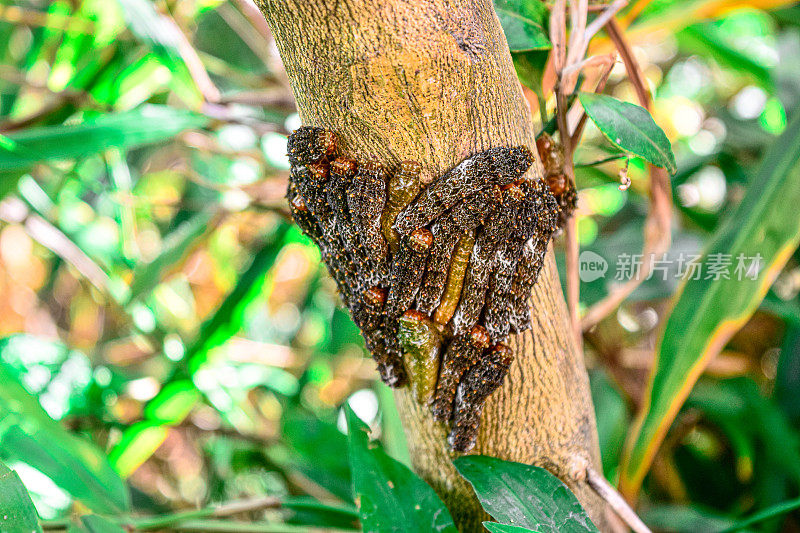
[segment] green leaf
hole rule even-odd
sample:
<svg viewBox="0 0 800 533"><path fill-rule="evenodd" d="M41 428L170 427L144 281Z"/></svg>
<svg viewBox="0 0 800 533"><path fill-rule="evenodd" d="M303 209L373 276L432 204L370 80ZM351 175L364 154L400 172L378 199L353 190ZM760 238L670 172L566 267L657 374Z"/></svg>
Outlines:
<svg viewBox="0 0 800 533"><path fill-rule="evenodd" d="M134 300L150 292L160 282L162 272L178 263L191 250L193 245L208 229L209 222L214 214L209 211L201 211L175 228L164 240L159 255L150 262L138 265L134 269L130 288L129 299Z"/></svg>
<svg viewBox="0 0 800 533"><path fill-rule="evenodd" d="M621 473L620 486L628 496L636 493L670 425L708 361L720 351L731 337L751 316L800 241L800 219L795 215L800 201L800 114L798 114L783 134L768 150L741 203L714 235L699 264L706 265L725 256L732 262L728 279L692 279L684 281L675 297L675 303L662 335L642 409L624 452ZM747 275L754 258L761 258L758 270ZM745 263L737 276L740 259Z"/></svg>
<svg viewBox="0 0 800 533"><path fill-rule="evenodd" d="M167 437L169 431L167 426L158 422L145 421L137 423L126 429L121 440L110 452L109 458L120 476L127 478L158 449Z"/></svg>
<svg viewBox="0 0 800 533"><path fill-rule="evenodd" d="M515 52L550 49L551 45L545 28L547 19L549 15L548 11L543 2L534 2L523 0L494 0L494 7L506 37L510 51Z"/></svg>
<svg viewBox="0 0 800 533"><path fill-rule="evenodd" d="M267 274L281 249L288 227L282 224L273 236L256 254L247 270L242 274L233 290L209 319L203 324L197 337L187 350L185 357L191 376L206 362L210 350L223 344L241 329L246 311L249 305L261 291ZM110 456L115 466L123 477L127 477L154 453L167 437L167 426L179 424L188 414L201 396L187 390L185 384L190 382L181 380L182 384L176 387L166 385L146 407L145 412L150 418L127 429L121 440L113 449ZM169 383L174 384L179 378L173 377Z"/></svg>
<svg viewBox="0 0 800 533"><path fill-rule="evenodd" d="M27 463L51 478L57 485L95 512L112 514L128 510L130 505L127 489L122 481L112 468L103 452L92 444L69 433L60 427L42 408L35 397L28 393L4 364L0 364L0 418L3 422L0 428L0 450L4 455Z"/></svg>
<svg viewBox="0 0 800 533"><path fill-rule="evenodd" d="M4 464L0 462L0 530L4 533L29 533L42 531L39 525L37 512L29 495L18 475Z"/></svg>
<svg viewBox="0 0 800 533"><path fill-rule="evenodd" d="M358 504L362 525L365 531L410 531L457 532L453 521L447 509L433 489L405 466L387 455L380 446L370 447L368 428L355 414L349 406L345 405L345 410L348 428L350 458L353 475L353 486Z"/></svg>
<svg viewBox="0 0 800 533"><path fill-rule="evenodd" d="M161 105L145 105L129 112L101 115L75 125L63 125L32 128L3 138L0 147L0 171L26 168L38 162L79 158L103 151L111 147L126 149L171 139L184 130L203 127L209 122L207 118L192 112Z"/></svg>
<svg viewBox="0 0 800 533"><path fill-rule="evenodd" d="M508 461L486 456L463 456L454 460L454 464L458 470L472 485L484 509L496 520L508 525L521 526L544 532L599 532L570 490L557 478L544 469L539 467Z"/></svg>
<svg viewBox="0 0 800 533"><path fill-rule="evenodd" d="M757 512L735 524L722 530L718 533L731 533L736 531L740 531L754 525L772 518L778 517L795 510L800 509L800 498L796 498L770 507L761 511Z"/></svg>
<svg viewBox="0 0 800 533"><path fill-rule="evenodd" d="M348 444L346 436L341 433L333 421L327 421L299 408L288 409L283 413L281 431L284 441L290 446L291 452L285 461L285 467L294 469L323 486L343 500L352 501L352 485L347 448ZM318 449L326 449L330 452L320 456Z"/></svg>
<svg viewBox="0 0 800 533"><path fill-rule="evenodd" d="M484 527L491 533L514 533L535 532L533 530L526 528L493 522L483 522Z"/></svg>
<svg viewBox="0 0 800 533"><path fill-rule="evenodd" d="M96 515L86 515L80 518L86 530L90 533L125 533L125 530L118 525L106 518Z"/></svg>
<svg viewBox="0 0 800 533"><path fill-rule="evenodd" d="M727 44L718 27L712 23L704 23L690 26L679 32L677 36L680 44L691 52L700 54L704 57L711 57L714 61L727 67L748 75L760 85L766 89L774 91L774 85L769 69L750 55L743 53Z"/></svg>
<svg viewBox="0 0 800 533"><path fill-rule="evenodd" d="M610 96L600 94L581 92L578 97L586 113L610 142L619 149L642 157L653 165L667 169L671 174L675 174L677 168L670 142L661 128L657 125L648 111L640 106L618 100Z"/></svg>

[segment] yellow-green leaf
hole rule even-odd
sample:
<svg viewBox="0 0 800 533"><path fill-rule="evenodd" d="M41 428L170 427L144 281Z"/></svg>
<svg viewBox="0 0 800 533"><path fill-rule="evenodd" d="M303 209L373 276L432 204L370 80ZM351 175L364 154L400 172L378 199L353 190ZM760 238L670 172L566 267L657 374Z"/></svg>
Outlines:
<svg viewBox="0 0 800 533"><path fill-rule="evenodd" d="M800 241L800 219L797 215L797 207L800 203L800 114L798 114L783 134L768 150L741 203L714 236L703 254L699 279L685 279L675 298L674 307L665 325L642 409L626 446L621 469L620 487L628 497L635 495L670 425L708 361L722 349L730 338L750 317ZM727 278L715 274L723 269L719 266L724 260L730 261Z"/></svg>

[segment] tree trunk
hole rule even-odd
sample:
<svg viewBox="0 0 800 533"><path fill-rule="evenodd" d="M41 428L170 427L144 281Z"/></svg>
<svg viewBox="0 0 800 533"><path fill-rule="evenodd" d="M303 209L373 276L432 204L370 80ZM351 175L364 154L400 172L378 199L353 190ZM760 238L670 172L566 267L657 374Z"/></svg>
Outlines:
<svg viewBox="0 0 800 533"><path fill-rule="evenodd" d="M515 74L506 41L490 0L258 0L274 35L304 123L336 131L343 151L358 160L376 159L390 166L409 159L421 162L424 180L430 181L472 154L497 146L535 145L530 112ZM605 530L604 505L590 489L570 476L582 462L601 470L595 421L583 359L573 340L551 250L532 296L532 330L509 340L517 355L504 384L485 404L478 444L473 452L545 467L570 485L598 526ZM470 488L451 465L444 427L433 420L428 410L416 404L407 389L399 389L395 395L406 432L414 468L441 495L462 531L482 531L480 521L486 518ZM541 175L541 165L538 161L530 171Z"/></svg>

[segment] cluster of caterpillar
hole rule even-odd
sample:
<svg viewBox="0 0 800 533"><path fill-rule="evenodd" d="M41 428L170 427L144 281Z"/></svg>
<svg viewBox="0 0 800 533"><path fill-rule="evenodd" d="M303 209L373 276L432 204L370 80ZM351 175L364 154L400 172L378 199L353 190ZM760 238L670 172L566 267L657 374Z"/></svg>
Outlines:
<svg viewBox="0 0 800 533"><path fill-rule="evenodd" d="M577 191L575 185L564 172L564 155L563 146L544 131L536 140L537 150L543 163L545 173L544 178L557 201L560 209L558 224L559 229L563 228L567 220L572 214L577 206Z"/></svg>
<svg viewBox="0 0 800 533"><path fill-rule="evenodd" d="M376 161L358 162L337 152L336 134L318 127L301 127L290 136L288 147L291 171L287 197L295 221L320 247L321 255L377 364L382 380L395 388L410 383L417 402L429 406L435 418L452 424L448 441L454 451L466 452L475 445L484 400L501 384L514 357L505 343L510 332L522 332L530 327L529 295L541 269L547 245L556 229L560 212L559 204L546 183L539 178L523 179L534 159L527 147L496 147L469 157L424 188L420 183L420 164L405 160L392 174Z"/></svg>

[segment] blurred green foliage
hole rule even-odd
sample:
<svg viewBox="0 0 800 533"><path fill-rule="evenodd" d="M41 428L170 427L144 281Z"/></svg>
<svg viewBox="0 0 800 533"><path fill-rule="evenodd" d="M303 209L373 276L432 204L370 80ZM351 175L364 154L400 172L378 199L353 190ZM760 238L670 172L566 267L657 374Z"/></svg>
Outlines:
<svg viewBox="0 0 800 533"><path fill-rule="evenodd" d="M300 124L286 78L264 22L249 0L0 0L0 461L0 509L26 531L38 525L20 479L47 528L94 532L192 528L213 531L304 531L318 527L355 531L372 520L407 516L446 531L453 526L439 499L407 469L408 453L390 392L382 385L310 242L290 222L282 199L288 172L285 135ZM800 7L786 2L659 1L634 3L620 16L654 97L653 117L672 143L678 170L671 183L677 213L666 273L646 280L619 310L586 335L587 353L606 478L617 481L623 444L638 406L663 321L678 286L678 258L702 251L757 177L754 170L800 106ZM646 523L664 531L797 530L800 480L800 258L795 251L751 319L711 363L676 418L646 477L640 506ZM611 265L605 277L581 283L582 306L591 306L613 290L619 257L641 251L648 190L644 159L624 159L591 124L576 157L581 201L577 217L581 244ZM541 79L549 43L538 3L510 0L497 3L501 17L520 29L509 37L522 82ZM512 516L514 509L498 507L490 476L494 467L542 488L558 481L546 475L480 459L459 464L497 521ZM621 67L612 72L607 93L622 101L636 101ZM373 512L359 511L354 494L376 498ZM383 515L383 505L405 506L410 498L421 507ZM624 167L633 185L623 192L616 183ZM384 482L409 488L380 495ZM602 35L589 53L609 51ZM526 530L493 523L492 531ZM567 490L558 505L574 505ZM365 429L383 448L370 446Z"/></svg>

